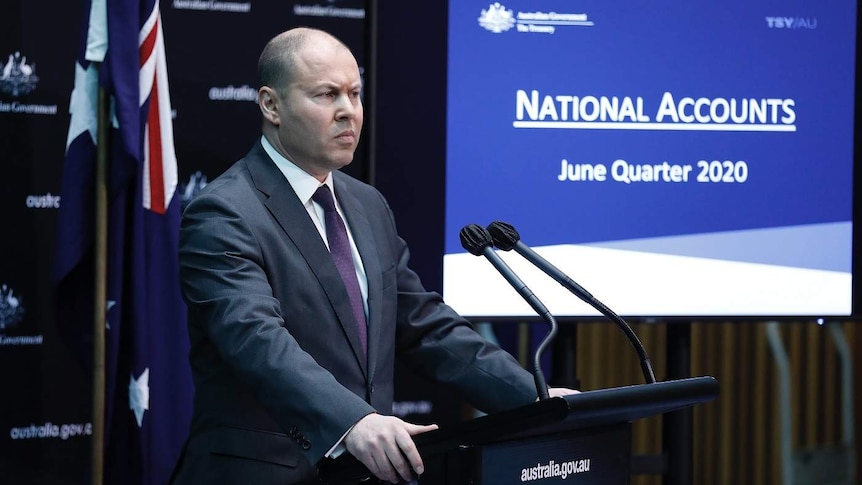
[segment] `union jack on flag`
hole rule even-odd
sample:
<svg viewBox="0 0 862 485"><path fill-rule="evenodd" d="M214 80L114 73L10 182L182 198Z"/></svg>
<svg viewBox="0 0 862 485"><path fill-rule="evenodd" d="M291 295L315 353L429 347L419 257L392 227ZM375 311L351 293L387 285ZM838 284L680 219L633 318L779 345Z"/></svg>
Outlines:
<svg viewBox="0 0 862 485"><path fill-rule="evenodd" d="M175 193L178 179L176 158L174 147L165 52L157 0L140 33L139 39L140 59L139 83L140 87L140 107L144 110L149 99L147 122L145 126L144 161L144 184L143 203L144 207L163 215Z"/></svg>
<svg viewBox="0 0 862 485"><path fill-rule="evenodd" d="M100 87L110 102L110 127L107 138L108 189L106 351L104 474L105 484L166 484L187 435L191 412L192 384L187 357L188 343L185 308L181 298L178 279L178 245L180 197L175 197L178 178L162 27L158 0L86 0L84 27L70 105L70 118L57 229L55 269L55 317L58 329L79 354L86 368L91 367L94 288L95 167L97 136L97 100Z"/></svg>

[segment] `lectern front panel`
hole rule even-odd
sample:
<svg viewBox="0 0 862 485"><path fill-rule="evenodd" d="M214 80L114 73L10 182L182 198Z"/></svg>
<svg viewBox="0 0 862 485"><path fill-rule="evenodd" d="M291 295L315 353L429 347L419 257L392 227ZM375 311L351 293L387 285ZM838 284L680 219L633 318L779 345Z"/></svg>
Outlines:
<svg viewBox="0 0 862 485"><path fill-rule="evenodd" d="M449 485L516 485L625 485L629 483L631 446L631 423L620 423L614 425L540 436L526 439L466 447L456 452L446 454L445 478L433 473L420 479L420 483L445 483Z"/></svg>

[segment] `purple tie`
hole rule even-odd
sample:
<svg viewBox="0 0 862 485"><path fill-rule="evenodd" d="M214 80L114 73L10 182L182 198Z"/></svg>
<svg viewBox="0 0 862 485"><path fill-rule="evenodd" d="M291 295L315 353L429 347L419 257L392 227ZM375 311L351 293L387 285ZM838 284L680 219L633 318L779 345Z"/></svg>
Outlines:
<svg viewBox="0 0 862 485"><path fill-rule="evenodd" d="M367 326L361 292L356 274L350 245L345 225L342 219L336 210L331 191L327 185L321 185L311 198L323 207L325 216L326 234L331 254L349 295L352 312L356 320L363 351L367 352Z"/></svg>

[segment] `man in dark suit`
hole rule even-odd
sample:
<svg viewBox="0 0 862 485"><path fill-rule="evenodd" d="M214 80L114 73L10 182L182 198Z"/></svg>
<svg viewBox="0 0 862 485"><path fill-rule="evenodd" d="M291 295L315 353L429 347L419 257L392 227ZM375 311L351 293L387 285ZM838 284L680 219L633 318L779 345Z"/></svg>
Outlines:
<svg viewBox="0 0 862 485"><path fill-rule="evenodd" d="M408 249L396 231L393 215L379 191L337 170L351 162L362 128L361 81L357 64L346 45L322 31L302 28L284 32L267 43L259 62L259 104L263 118L261 139L247 155L209 185L189 204L183 215L180 250L182 289L189 308L192 365L196 392L191 433L173 483L180 484L287 484L316 482L316 463L340 453L352 453L381 480L396 482L423 473L423 463L410 436L435 428L411 424L391 416L395 356L416 372L452 387L487 413L526 404L538 398L531 376L508 354L483 339L435 293L426 291L407 265ZM347 235L331 232L343 222ZM553 388L552 396L571 391Z"/></svg>

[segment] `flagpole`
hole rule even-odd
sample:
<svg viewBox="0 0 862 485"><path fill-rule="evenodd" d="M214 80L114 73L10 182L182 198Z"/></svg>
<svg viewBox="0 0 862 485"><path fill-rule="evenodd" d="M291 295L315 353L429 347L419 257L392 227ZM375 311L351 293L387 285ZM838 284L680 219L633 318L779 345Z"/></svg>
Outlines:
<svg viewBox="0 0 862 485"><path fill-rule="evenodd" d="M97 103L97 146L95 176L95 255L94 308L93 375L92 430L91 445L92 485L102 485L104 470L105 386L106 315L107 309L106 295L107 287L107 195L108 122L107 117L108 108L107 95L103 87L99 85Z"/></svg>

